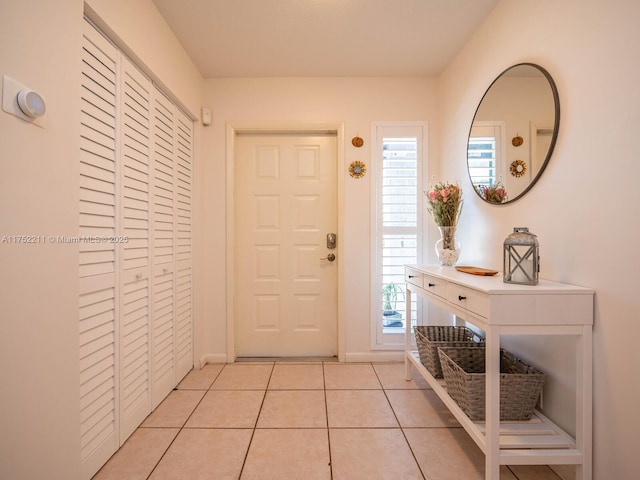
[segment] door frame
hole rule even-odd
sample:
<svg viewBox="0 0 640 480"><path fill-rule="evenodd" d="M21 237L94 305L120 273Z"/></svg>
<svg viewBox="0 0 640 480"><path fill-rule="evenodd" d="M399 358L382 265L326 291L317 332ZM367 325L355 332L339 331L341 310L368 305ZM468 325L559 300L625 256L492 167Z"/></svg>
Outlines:
<svg viewBox="0 0 640 480"><path fill-rule="evenodd" d="M343 241L344 223L343 225L344 213L344 126L344 122L324 122L320 123L298 122L227 122L226 127L226 279L226 355L228 363L234 363L237 357L236 350L235 287L236 283L235 260L235 224L234 220L235 200L235 141L238 133L250 133L265 134L269 133L286 134L290 133L294 134L307 133L311 135L320 133L324 134L328 132L335 133L336 141L337 232L338 241ZM337 341L338 361L345 362L345 335L343 281L344 277L343 262L338 261L337 290Z"/></svg>

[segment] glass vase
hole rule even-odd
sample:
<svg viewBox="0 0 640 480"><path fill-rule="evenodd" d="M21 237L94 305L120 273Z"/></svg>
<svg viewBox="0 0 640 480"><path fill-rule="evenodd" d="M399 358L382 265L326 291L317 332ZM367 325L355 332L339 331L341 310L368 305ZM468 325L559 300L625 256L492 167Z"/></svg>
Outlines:
<svg viewBox="0 0 640 480"><path fill-rule="evenodd" d="M456 238L456 226L438 226L441 238L435 243L435 248L440 264L444 266L451 266L456 263L460 255L460 244Z"/></svg>

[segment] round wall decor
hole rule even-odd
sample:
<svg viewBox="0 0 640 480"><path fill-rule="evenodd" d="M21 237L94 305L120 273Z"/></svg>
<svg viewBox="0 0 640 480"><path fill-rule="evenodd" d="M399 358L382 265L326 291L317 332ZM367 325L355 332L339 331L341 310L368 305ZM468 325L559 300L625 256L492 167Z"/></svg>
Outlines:
<svg viewBox="0 0 640 480"><path fill-rule="evenodd" d="M363 162L359 161L355 161L350 164L349 171L350 176L357 179L362 177L365 175L366 171L366 166Z"/></svg>
<svg viewBox="0 0 640 480"><path fill-rule="evenodd" d="M361 137L357 136L354 136L352 140L352 145L358 148L362 147L364 143L364 141Z"/></svg>
<svg viewBox="0 0 640 480"><path fill-rule="evenodd" d="M514 147L518 147L522 145L524 141L523 137L519 136L518 132L515 137L514 136L512 140L512 144Z"/></svg>
<svg viewBox="0 0 640 480"><path fill-rule="evenodd" d="M514 176L518 178L524 175L527 169L527 167L526 163L522 160L516 160L511 163L510 168L510 173Z"/></svg>

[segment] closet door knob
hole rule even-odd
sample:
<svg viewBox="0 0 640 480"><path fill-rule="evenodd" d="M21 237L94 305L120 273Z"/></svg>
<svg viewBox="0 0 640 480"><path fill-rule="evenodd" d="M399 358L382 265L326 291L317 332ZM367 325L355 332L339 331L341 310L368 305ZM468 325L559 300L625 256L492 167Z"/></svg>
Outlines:
<svg viewBox="0 0 640 480"><path fill-rule="evenodd" d="M459 301L466 300L466 298L468 297L464 296L459 295L458 298Z"/></svg>

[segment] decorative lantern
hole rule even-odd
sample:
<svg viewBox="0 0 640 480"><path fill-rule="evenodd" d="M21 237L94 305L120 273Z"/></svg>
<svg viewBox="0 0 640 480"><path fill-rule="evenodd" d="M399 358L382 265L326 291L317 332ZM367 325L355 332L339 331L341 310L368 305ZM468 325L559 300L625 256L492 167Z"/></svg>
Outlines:
<svg viewBox="0 0 640 480"><path fill-rule="evenodd" d="M515 227L514 232L507 237L504 242L504 258L503 279L505 283L529 285L537 285L538 281L539 265L539 244L535 234L530 233L528 227Z"/></svg>

